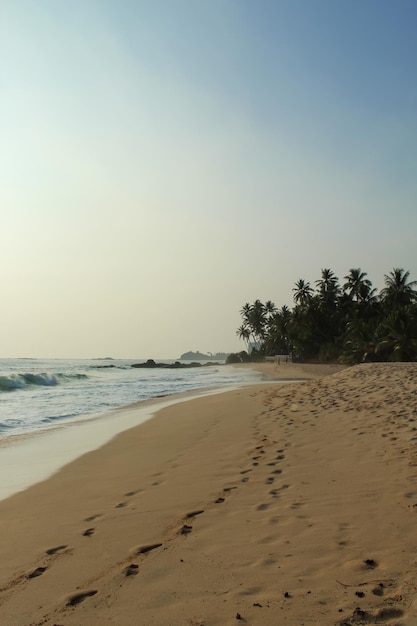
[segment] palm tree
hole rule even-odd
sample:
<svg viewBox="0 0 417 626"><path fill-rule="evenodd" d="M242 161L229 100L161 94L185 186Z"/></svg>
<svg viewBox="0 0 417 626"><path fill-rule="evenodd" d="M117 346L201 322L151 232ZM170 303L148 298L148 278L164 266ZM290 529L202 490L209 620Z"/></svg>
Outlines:
<svg viewBox="0 0 417 626"><path fill-rule="evenodd" d="M248 349L249 342L250 336L250 331L248 327L243 324L237 329L236 333L239 338L244 340L246 344L246 348Z"/></svg>
<svg viewBox="0 0 417 626"><path fill-rule="evenodd" d="M240 312L241 315L244 319L246 322L249 316L251 307L249 303L245 303L242 308Z"/></svg>
<svg viewBox="0 0 417 626"><path fill-rule="evenodd" d="M342 336L345 328L344 317L345 319L344 311L339 298L341 291L338 278L331 269L326 268L321 270L321 278L316 281L317 289L317 295L319 306L317 311L315 324L317 337L322 337L319 343L319 351L318 355L321 360L327 360L335 358L337 349L341 348L342 340Z"/></svg>
<svg viewBox="0 0 417 626"><path fill-rule="evenodd" d="M417 360L417 281L411 281L409 272L401 268L394 268L392 272L385 276L385 286L378 296L365 272L358 268L351 268L341 289L338 278L331 269L321 269L321 278L315 282L315 291L303 278L297 281L293 290L294 307L291 311L286 305L278 309L271 300L264 304L259 300L244 305L241 310L242 324L237 331L238 336L254 349L250 359L270 353L295 352L300 358L321 361L341 359L346 363L371 360Z"/></svg>
<svg viewBox="0 0 417 626"><path fill-rule="evenodd" d="M293 289L294 294L293 299L296 304L305 305L311 298L313 294L313 290L311 287L309 282L304 281L304 279L300 279L295 283L295 287Z"/></svg>
<svg viewBox="0 0 417 626"><path fill-rule="evenodd" d="M361 362L375 360L376 338L376 329L378 322L377 318L364 319L356 315L346 323L346 332L344 338L343 357L342 355L343 362L351 364Z"/></svg>
<svg viewBox="0 0 417 626"><path fill-rule="evenodd" d="M376 345L376 353L392 361L415 361L417 358L417 307L412 305L408 305L392 311L382 322L379 329L380 335L384 338Z"/></svg>
<svg viewBox="0 0 417 626"><path fill-rule="evenodd" d="M377 291L372 285L369 280L369 286L367 283L363 283L359 286L358 297L358 302L365 304L375 304L377 301Z"/></svg>
<svg viewBox="0 0 417 626"><path fill-rule="evenodd" d="M274 314L269 318L268 323L264 346L267 353L272 354L289 354L292 350L288 332L289 324L292 314L289 308L285 305L279 310L275 310Z"/></svg>
<svg viewBox="0 0 417 626"><path fill-rule="evenodd" d="M417 281L409 281L410 272L400 268L394 268L392 272L388 275L384 275L385 283L385 288L380 291L380 296L384 304L390 307L402 306L410 304L417 301L417 290L416 292Z"/></svg>
<svg viewBox="0 0 417 626"><path fill-rule="evenodd" d="M319 351L321 343L327 338L322 331L322 325L321 320L323 316L320 309L319 295L313 295L305 305L297 304L293 309L288 326L288 333L292 348L301 358L314 359L318 358Z"/></svg>
<svg viewBox="0 0 417 626"><path fill-rule="evenodd" d="M277 309L273 301L268 300L265 304L264 306L265 312L268 317L274 314L277 310Z"/></svg>
<svg viewBox="0 0 417 626"><path fill-rule="evenodd" d="M240 312L243 319L243 323L240 328L236 331L239 337L243 339L247 342L248 348L250 341L258 351L260 350L264 341L267 322L267 307L259 300L257 300L251 305L247 302L242 308ZM268 303L268 310L272 310L275 306L270 300Z"/></svg>
<svg viewBox="0 0 417 626"><path fill-rule="evenodd" d="M358 302L369 296L371 290L372 284L370 280L366 278L367 274L366 272L362 272L360 268L351 268L347 276L344 277L347 282L343 286L343 291L349 295L351 299Z"/></svg>
<svg viewBox="0 0 417 626"><path fill-rule="evenodd" d="M325 304L334 303L336 299L340 292L340 287L338 281L339 280L332 270L326 268L321 270L322 274L321 279L315 281L318 289L321 301Z"/></svg>
<svg viewBox="0 0 417 626"><path fill-rule="evenodd" d="M255 340L255 346L258 351L263 343L265 335L265 329L267 318L265 306L258 298L251 307L249 318L252 334Z"/></svg>

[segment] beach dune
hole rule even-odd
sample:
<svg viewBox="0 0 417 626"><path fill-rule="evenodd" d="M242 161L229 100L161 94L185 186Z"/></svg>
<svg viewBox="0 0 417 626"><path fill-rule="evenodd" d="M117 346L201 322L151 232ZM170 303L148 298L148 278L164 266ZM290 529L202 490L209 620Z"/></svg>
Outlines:
<svg viewBox="0 0 417 626"><path fill-rule="evenodd" d="M0 623L5 626L154 625L162 626L293 625L417 624L417 364L367 364L349 368L262 364L264 377L307 380L278 385L274 381L191 400L163 409L152 420L118 435L110 443L72 462L49 479L0 502L1 553L0 566Z"/></svg>

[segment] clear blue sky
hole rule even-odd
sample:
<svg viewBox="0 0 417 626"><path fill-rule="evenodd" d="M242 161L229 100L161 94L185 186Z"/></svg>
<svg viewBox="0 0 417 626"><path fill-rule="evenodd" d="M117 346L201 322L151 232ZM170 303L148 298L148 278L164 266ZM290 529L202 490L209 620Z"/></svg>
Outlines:
<svg viewBox="0 0 417 626"><path fill-rule="evenodd" d="M72 0L3 0L0 7L0 260L2 271L0 322L0 356L86 357L95 356L174 358L186 350L214 351L244 348L235 335L241 306L257 298L292 305L292 286L300 277L313 282L327 266L343 279L351 267L362 267L378 289L393 267L404 267L417 280L417 3L413 0Z"/></svg>

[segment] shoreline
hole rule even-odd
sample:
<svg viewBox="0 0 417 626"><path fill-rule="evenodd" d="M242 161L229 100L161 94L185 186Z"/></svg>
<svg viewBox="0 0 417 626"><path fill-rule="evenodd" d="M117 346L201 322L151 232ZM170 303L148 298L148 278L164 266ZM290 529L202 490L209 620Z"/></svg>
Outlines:
<svg viewBox="0 0 417 626"><path fill-rule="evenodd" d="M158 411L158 417L115 436L110 442L70 463L47 480L0 502L0 521L5 541L0 562L0 620L9 626L71 626L121 624L128 626L232 626L237 620L257 626L316 624L327 625L385 623L389 626L414 626L417 622L417 550L415 546L415 518L417 507L417 364L384 364L360 365L302 383L252 385L175 404Z"/></svg>
<svg viewBox="0 0 417 626"><path fill-rule="evenodd" d="M238 388L273 380L287 382L286 374L293 372L289 370L281 377L276 378L272 364L241 364L242 368L257 372L263 377L257 382L251 381L237 385L222 387L201 388L164 396L151 398L122 406L100 414L88 416L47 428L5 437L0 442L0 478L0 501L28 488L32 485L47 479L66 465L80 457L106 444L120 433L139 426L148 420L155 418L160 410L172 405L213 394L224 393Z"/></svg>
<svg viewBox="0 0 417 626"><path fill-rule="evenodd" d="M226 393L236 387L226 387L211 389L204 388L140 401L95 416L91 416L45 429L7 437L0 444L0 502L9 497L47 479L73 461L107 444L119 434L139 426L149 420L155 418L158 412L170 406L214 394Z"/></svg>
<svg viewBox="0 0 417 626"><path fill-rule="evenodd" d="M205 388L231 386L244 382L253 375L247 371L237 370L229 366L208 368L182 372L142 370L136 370L127 363L116 363L115 369L99 369L88 361L78 360L71 362L64 360L61 365L51 362L42 361L38 364L29 366L19 365L15 359L12 366L6 368L5 375L0 377L0 386L7 391L0 391L1 416L0 421L0 442L11 436L42 430L86 419L144 400Z"/></svg>

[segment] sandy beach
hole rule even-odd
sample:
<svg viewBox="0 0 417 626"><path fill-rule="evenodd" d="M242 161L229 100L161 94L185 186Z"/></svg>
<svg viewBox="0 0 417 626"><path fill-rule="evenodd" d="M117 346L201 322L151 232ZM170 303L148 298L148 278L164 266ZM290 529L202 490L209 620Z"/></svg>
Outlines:
<svg viewBox="0 0 417 626"><path fill-rule="evenodd" d="M159 411L155 418L122 433L107 444L76 459L47 480L0 502L1 553L0 566L0 623L4 626L139 626L290 625L294 626L380 624L412 626L417 625L417 546L415 538L417 504L417 364L367 364L344 369L336 366L266 364L259 365L266 383L178 403ZM298 380L277 386L273 379Z"/></svg>

